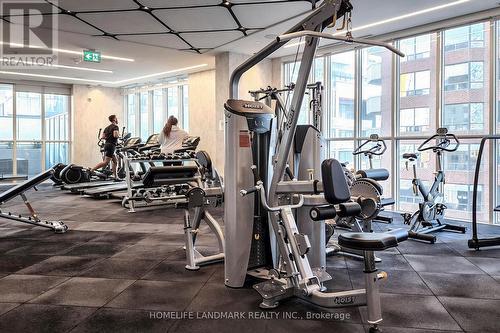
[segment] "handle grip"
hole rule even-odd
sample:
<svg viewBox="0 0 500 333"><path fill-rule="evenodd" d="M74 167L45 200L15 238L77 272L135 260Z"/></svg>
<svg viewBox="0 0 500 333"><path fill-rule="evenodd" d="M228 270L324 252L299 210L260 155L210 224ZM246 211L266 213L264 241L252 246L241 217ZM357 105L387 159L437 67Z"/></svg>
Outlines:
<svg viewBox="0 0 500 333"><path fill-rule="evenodd" d="M244 189L240 190L240 195L243 197L249 194L257 192L260 190L260 187L256 186L253 187L248 189Z"/></svg>

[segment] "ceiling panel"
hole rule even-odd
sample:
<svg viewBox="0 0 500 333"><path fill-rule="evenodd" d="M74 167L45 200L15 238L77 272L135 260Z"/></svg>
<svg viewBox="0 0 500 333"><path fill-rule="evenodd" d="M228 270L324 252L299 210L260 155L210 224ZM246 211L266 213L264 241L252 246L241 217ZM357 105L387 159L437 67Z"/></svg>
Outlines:
<svg viewBox="0 0 500 333"><path fill-rule="evenodd" d="M211 7L207 8L197 8L175 9L153 11L155 15L156 15L165 22L168 26L177 31L195 31L206 30L229 29L234 29L238 28L227 9L220 7Z"/></svg>
<svg viewBox="0 0 500 333"><path fill-rule="evenodd" d="M153 8L177 7L197 6L202 5L218 5L222 2L219 0L188 0L176 1L154 0L139 0L140 3L146 6Z"/></svg>
<svg viewBox="0 0 500 333"><path fill-rule="evenodd" d="M90 11L113 10L117 10L136 9L140 7L131 0L85 0L87 1L79 0L58 0L58 6L66 10L75 11Z"/></svg>
<svg viewBox="0 0 500 333"><path fill-rule="evenodd" d="M245 27L266 27L304 12L311 10L311 5L306 2L292 2L290 3L268 4L239 5L233 7L233 11L239 19L241 24Z"/></svg>
<svg viewBox="0 0 500 333"><path fill-rule="evenodd" d="M184 42L176 36L171 34L161 34L157 35L123 35L119 36L119 39L143 44L174 49L184 49L189 48L189 45Z"/></svg>
<svg viewBox="0 0 500 333"><path fill-rule="evenodd" d="M222 32L215 32L193 33L185 33L181 34L188 42L194 45L199 48L214 48L220 46L224 44L232 41L243 36L242 32L236 31L224 31Z"/></svg>
<svg viewBox="0 0 500 333"><path fill-rule="evenodd" d="M98 30L83 22L72 16L66 15L59 15L58 20L59 30L62 31L78 33L90 35L100 34L101 32Z"/></svg>
<svg viewBox="0 0 500 333"><path fill-rule="evenodd" d="M140 11L134 11L130 12L118 12L96 13L89 13L77 14L81 18L111 34L151 33L167 32L167 29L160 23L151 17L148 13Z"/></svg>

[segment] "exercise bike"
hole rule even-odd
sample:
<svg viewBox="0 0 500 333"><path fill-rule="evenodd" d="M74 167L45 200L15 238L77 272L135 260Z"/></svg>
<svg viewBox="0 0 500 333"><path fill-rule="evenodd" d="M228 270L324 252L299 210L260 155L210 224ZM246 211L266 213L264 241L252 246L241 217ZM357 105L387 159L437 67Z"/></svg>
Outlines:
<svg viewBox="0 0 500 333"><path fill-rule="evenodd" d="M413 170L412 188L415 196L421 195L423 199L419 204L419 209L412 214L408 213L402 214L405 224L410 225L409 238L427 241L433 244L436 240L436 236L429 234L440 230L451 231L466 233L466 227L444 223L444 216L447 206L438 200L443 197L443 187L445 183L445 174L443 168L443 152L455 152L460 144L459 140L454 134L448 133L447 128L439 128L436 134L425 140L418 148L418 152L422 152L431 150L436 154L437 160L437 169L433 183L430 189L425 186L422 180L418 179L416 164L419 154L417 153L406 153L402 155L406 162L406 170L411 162ZM433 139L436 143L433 145L428 145Z"/></svg>

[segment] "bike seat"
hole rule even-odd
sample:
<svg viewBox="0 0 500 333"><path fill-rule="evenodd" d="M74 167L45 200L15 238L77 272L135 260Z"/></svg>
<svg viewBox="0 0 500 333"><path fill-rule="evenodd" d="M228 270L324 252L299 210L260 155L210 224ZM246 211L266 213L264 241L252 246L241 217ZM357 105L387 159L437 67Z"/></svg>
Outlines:
<svg viewBox="0 0 500 333"><path fill-rule="evenodd" d="M404 159L416 160L418 158L418 154L416 153L404 153L403 156Z"/></svg>
<svg viewBox="0 0 500 333"><path fill-rule="evenodd" d="M399 242L406 240L408 237L408 232L404 229L396 229L391 231L382 233L350 232L339 235L338 240L338 244L343 247L365 251L379 251L398 246Z"/></svg>

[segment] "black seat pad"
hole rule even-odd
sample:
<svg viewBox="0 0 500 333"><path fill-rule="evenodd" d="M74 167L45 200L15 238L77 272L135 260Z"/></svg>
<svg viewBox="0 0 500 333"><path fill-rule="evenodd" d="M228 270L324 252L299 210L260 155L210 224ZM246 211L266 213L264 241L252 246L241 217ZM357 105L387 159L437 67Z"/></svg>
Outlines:
<svg viewBox="0 0 500 333"><path fill-rule="evenodd" d="M404 159L417 159L418 157L419 156L415 153L404 153L403 156Z"/></svg>
<svg viewBox="0 0 500 333"><path fill-rule="evenodd" d="M344 170L340 162L334 159L328 159L323 161L321 166L322 178L324 193L325 200L329 203L333 205L349 201L351 195L349 187L345 178Z"/></svg>
<svg viewBox="0 0 500 333"><path fill-rule="evenodd" d="M389 177L389 172L387 169L382 168L378 169L359 170L355 173L363 178L369 178L374 180L379 181L387 180Z"/></svg>
<svg viewBox="0 0 500 333"><path fill-rule="evenodd" d="M500 212L500 206L498 206L493 210L499 212Z"/></svg>
<svg viewBox="0 0 500 333"><path fill-rule="evenodd" d="M339 235L338 242L340 246L352 249L367 251L380 251L397 246L399 242L406 240L408 237L407 231L403 229L396 229L389 232L381 233L370 233L364 232L354 233L350 232Z"/></svg>
<svg viewBox="0 0 500 333"><path fill-rule="evenodd" d="M51 168L33 177L18 185L13 187L6 191L0 194L0 205L23 193L33 187L50 178L55 171Z"/></svg>

